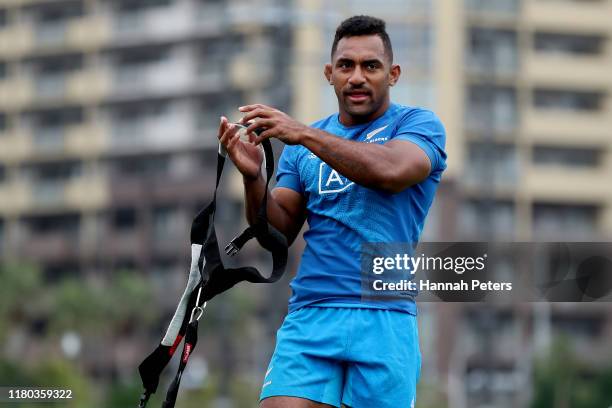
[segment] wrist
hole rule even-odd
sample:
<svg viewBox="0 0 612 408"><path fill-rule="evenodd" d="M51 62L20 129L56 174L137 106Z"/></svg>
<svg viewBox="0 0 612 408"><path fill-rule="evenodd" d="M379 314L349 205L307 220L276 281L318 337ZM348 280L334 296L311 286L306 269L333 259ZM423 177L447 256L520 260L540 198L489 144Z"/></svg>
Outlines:
<svg viewBox="0 0 612 408"><path fill-rule="evenodd" d="M261 182L262 180L263 182L263 177L261 171L262 170L258 171L258 172L256 176L246 175L243 174L243 184L247 187L250 185L256 184Z"/></svg>
<svg viewBox="0 0 612 408"><path fill-rule="evenodd" d="M304 130L301 134L298 142L300 145L307 146L316 136L316 134L317 130L313 128L306 126Z"/></svg>

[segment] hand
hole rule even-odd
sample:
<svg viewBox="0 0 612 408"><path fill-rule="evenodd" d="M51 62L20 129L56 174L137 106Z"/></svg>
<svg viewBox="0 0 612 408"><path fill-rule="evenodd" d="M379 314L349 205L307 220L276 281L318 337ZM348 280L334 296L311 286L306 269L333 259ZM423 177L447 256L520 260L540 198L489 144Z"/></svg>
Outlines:
<svg viewBox="0 0 612 408"><path fill-rule="evenodd" d="M289 145L300 144L304 134L310 130L309 127L295 120L285 113L281 111L262 104L256 104L239 107L239 111L246 113L244 117L240 120L240 124L248 124L247 132L250 136L257 128L266 128L259 136L255 136L252 140L257 144L266 138L274 137Z"/></svg>
<svg viewBox="0 0 612 408"><path fill-rule="evenodd" d="M238 127L234 124L229 123L227 118L221 116L218 137L220 142L225 148L231 160L246 179L257 179L261 173L261 167L263 160L263 154L260 147L252 143L241 141L238 132Z"/></svg>

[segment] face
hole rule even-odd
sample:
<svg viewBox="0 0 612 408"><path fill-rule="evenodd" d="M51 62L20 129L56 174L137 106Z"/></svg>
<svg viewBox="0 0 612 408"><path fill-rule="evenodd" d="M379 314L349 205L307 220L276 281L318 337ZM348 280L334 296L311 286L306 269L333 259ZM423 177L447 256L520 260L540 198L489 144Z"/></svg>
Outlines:
<svg viewBox="0 0 612 408"><path fill-rule="evenodd" d="M325 75L327 79L333 86L338 99L339 106L340 120L343 124L349 126L373 120L384 113L390 104L389 87L396 83L400 74L400 65L392 65L385 53L384 45L381 38L377 35L368 35L366 36L343 37L338 43L336 51L332 58L332 63L325 66Z"/></svg>

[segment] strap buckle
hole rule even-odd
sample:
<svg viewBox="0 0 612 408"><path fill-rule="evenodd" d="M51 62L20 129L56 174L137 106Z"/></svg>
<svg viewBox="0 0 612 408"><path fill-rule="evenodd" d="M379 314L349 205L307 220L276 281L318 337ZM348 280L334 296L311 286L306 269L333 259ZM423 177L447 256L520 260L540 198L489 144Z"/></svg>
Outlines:
<svg viewBox="0 0 612 408"><path fill-rule="evenodd" d="M226 245L224 249L226 254L229 256L233 257L234 256L240 251L240 248L235 244L233 240L228 244Z"/></svg>
<svg viewBox="0 0 612 408"><path fill-rule="evenodd" d="M202 286L200 285L197 296L195 306L192 310L191 313L189 323L193 323L195 321L199 321L202 316L207 305L207 302L204 302L202 306L199 306L201 293L202 291Z"/></svg>

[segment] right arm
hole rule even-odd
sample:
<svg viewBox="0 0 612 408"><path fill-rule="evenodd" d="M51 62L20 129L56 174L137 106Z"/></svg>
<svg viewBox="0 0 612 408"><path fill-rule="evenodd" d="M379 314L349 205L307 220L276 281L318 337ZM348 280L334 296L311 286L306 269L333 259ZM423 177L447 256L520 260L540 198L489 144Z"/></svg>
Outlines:
<svg viewBox="0 0 612 408"><path fill-rule="evenodd" d="M291 189L282 187L278 187L269 192L268 191L267 212L269 222L282 233L284 234L289 245L293 243L299 232L306 218L304 197L299 193ZM251 179L243 176L245 190L246 212L247 220L251 226L256 218L263 197L265 186L265 182L261 175L255 179Z"/></svg>
<svg viewBox="0 0 612 408"><path fill-rule="evenodd" d="M259 146L241 141L237 132L237 128L228 122L226 118L222 117L218 135L220 142L226 149L230 158L242 174L245 189L246 217L251 226L255 220L265 191L265 181L261 173L261 167L263 156ZM268 195L267 211L268 221L286 237L290 246L297 236L306 218L305 200L302 194L288 188L279 187L274 189Z"/></svg>

